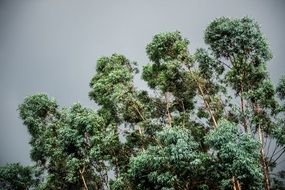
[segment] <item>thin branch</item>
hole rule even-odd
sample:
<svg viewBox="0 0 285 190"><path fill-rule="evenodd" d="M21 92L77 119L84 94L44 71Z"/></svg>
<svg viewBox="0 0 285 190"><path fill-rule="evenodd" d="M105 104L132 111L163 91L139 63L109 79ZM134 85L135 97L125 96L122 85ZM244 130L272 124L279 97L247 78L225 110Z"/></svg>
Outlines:
<svg viewBox="0 0 285 190"><path fill-rule="evenodd" d="M132 106L137 112L142 119L143 120L145 120L144 116L143 116L139 110L136 105L132 104ZM142 135L142 130L140 126L138 128L140 135Z"/></svg>
<svg viewBox="0 0 285 190"><path fill-rule="evenodd" d="M274 163L276 163L280 157L284 154L285 150L284 148L283 150L279 155L274 161Z"/></svg>
<svg viewBox="0 0 285 190"><path fill-rule="evenodd" d="M285 162L285 158L284 160L282 160L278 163L276 163L276 166L281 164L281 163Z"/></svg>
<svg viewBox="0 0 285 190"><path fill-rule="evenodd" d="M239 94L240 96L240 100L241 104L240 102L241 105L240 105L242 113L243 119L244 130L247 132L248 132L247 124L247 120L244 109L245 109L245 105L243 95L243 84L241 81L240 85L241 91Z"/></svg>
<svg viewBox="0 0 285 190"><path fill-rule="evenodd" d="M284 151L285 149L285 147L282 148L275 153L274 153L273 157L282 151Z"/></svg>
<svg viewBox="0 0 285 190"><path fill-rule="evenodd" d="M166 107L168 119L168 123L171 128L172 118L171 114L169 110L170 106L169 105L168 92L166 92L165 95Z"/></svg>
<svg viewBox="0 0 285 190"><path fill-rule="evenodd" d="M227 68L231 69L233 68L229 65L225 63L220 60L218 60L219 62L220 63L226 66Z"/></svg>
<svg viewBox="0 0 285 190"><path fill-rule="evenodd" d="M273 156L274 156L277 149L278 149L279 145L278 145L276 146L275 146L274 150L269 160L271 162L273 158Z"/></svg>
<svg viewBox="0 0 285 190"><path fill-rule="evenodd" d="M85 165L82 170L79 169L80 174L84 185L84 189L87 190L88 190L88 188L83 174L85 171Z"/></svg>
<svg viewBox="0 0 285 190"><path fill-rule="evenodd" d="M272 140L271 139L270 137L269 139L269 143L267 148L266 157L268 157L269 152Z"/></svg>
<svg viewBox="0 0 285 190"><path fill-rule="evenodd" d="M193 78L195 81L198 87L199 92L202 97L203 100L207 110L208 110L209 113L213 122L215 128L217 127L217 123L213 113L208 102L207 101L203 90L201 86L201 85L194 75L194 74L190 68L189 69L190 73L193 77Z"/></svg>

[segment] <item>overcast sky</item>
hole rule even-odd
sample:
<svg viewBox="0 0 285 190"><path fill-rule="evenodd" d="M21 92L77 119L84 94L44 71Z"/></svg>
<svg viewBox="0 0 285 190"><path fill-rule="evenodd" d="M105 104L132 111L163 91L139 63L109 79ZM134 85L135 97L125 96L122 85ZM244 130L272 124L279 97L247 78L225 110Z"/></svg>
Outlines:
<svg viewBox="0 0 285 190"><path fill-rule="evenodd" d="M61 106L70 106L75 102L79 102L88 107L96 106L88 98L89 82L95 70L96 59L104 55L108 56L115 52L123 54L128 58L137 62L141 66L148 62L145 51L145 47L155 33L178 30L191 41L190 48L192 52L199 47L205 47L203 40L203 32L208 24L215 18L222 16L238 17L249 16L258 21L269 42L274 56L267 66L275 83L285 71L284 63L285 57L285 1L281 0L240 0L236 1L230 0L199 0L195 1L169 0L115 0L111 1L105 0L100 1L44 0L0 0L0 166L10 162L20 162L27 164L31 163L29 156L30 147L28 143L29 137L26 129L19 118L17 107L26 96L39 92L45 92L56 99ZM145 84L138 82L139 76L135 82L139 87L144 88Z"/></svg>

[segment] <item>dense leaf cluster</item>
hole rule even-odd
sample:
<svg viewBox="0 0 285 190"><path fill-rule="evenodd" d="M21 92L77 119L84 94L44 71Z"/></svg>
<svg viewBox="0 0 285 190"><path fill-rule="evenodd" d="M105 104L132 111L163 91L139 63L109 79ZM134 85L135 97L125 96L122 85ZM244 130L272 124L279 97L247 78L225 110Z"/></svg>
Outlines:
<svg viewBox="0 0 285 190"><path fill-rule="evenodd" d="M22 166L18 163L15 163L11 164L7 164L6 166L0 167L0 189L13 190L25 190L34 185L36 181L33 178L33 168L28 166L27 167L23 166Z"/></svg>

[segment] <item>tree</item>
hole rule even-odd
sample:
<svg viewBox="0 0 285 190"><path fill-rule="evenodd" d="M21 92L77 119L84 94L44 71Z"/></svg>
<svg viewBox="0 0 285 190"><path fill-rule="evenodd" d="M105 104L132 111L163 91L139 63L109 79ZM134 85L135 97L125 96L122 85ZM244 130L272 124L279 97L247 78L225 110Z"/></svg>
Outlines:
<svg viewBox="0 0 285 190"><path fill-rule="evenodd" d="M18 163L15 163L11 164L7 164L6 166L0 167L0 189L15 190L26 190L30 187L34 185L36 182L36 181L33 175L33 168L28 166L23 166Z"/></svg>
<svg viewBox="0 0 285 190"><path fill-rule="evenodd" d="M137 64L118 54L99 58L96 65L96 74L91 78L89 97L98 104L99 110L85 108L78 103L69 108L60 108L55 100L42 93L27 97L19 107L20 115L31 136L31 157L36 167L42 174L36 189L105 189L120 190L149 189L178 190L235 189L284 189L281 179L285 173L274 170L282 162L281 157L285 151L285 120L284 116L285 80L283 76L276 88L270 79L265 66L272 56L267 42L258 24L251 18L233 19L224 17L215 19L205 30L205 44L210 45L208 49L198 49L192 54L187 47L191 43L177 31L156 34L146 48L150 63L143 66L142 79L148 84L149 89L139 90L134 86L133 78L138 72Z"/></svg>
<svg viewBox="0 0 285 190"><path fill-rule="evenodd" d="M90 186L96 187L97 189L101 188L103 184L107 184L107 170L108 166L104 163L107 155L102 152L107 152L113 147L108 143L115 143L117 139L113 138L114 129L110 128L106 129L106 125L104 119L99 116L96 112L90 109L84 108L79 104L75 104L69 109L59 109L54 99L49 99L47 95L40 93L26 98L19 108L21 117L28 128L32 137L30 144L32 145L31 158L42 171L46 171L47 175L40 186L40 189L77 189L83 186L86 190Z"/></svg>

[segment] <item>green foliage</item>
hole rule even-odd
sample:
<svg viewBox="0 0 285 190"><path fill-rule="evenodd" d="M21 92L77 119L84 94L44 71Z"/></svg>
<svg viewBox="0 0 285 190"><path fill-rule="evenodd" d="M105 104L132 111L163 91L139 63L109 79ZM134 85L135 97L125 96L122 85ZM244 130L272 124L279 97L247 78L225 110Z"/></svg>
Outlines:
<svg viewBox="0 0 285 190"><path fill-rule="evenodd" d="M278 95L280 99L284 100L285 98L285 76L282 76L277 86L277 89L276 90Z"/></svg>
<svg viewBox="0 0 285 190"><path fill-rule="evenodd" d="M284 146L285 144L285 131L284 118L283 120L279 120L279 126L281 127L275 127L273 130L272 134L273 136L276 140L279 145Z"/></svg>
<svg viewBox="0 0 285 190"><path fill-rule="evenodd" d="M31 158L37 162L38 166L48 171L47 179L45 182L46 185L42 184L42 189L51 188L51 189L58 188L73 188L80 187L82 184L80 172L84 170L85 179L95 179L99 173L105 170L105 166L102 152L110 150L110 144L109 144L119 139L116 135L111 137L113 141L104 142L105 134L111 135L111 127L107 132L104 120L94 111L90 109L84 108L79 104L75 104L69 109L58 109L54 100L49 98L44 94L36 94L25 99L24 103L19 106L20 111L20 115L26 125L34 128L31 141L32 149L31 154ZM95 181L91 180L86 184L94 186ZM96 159L101 158L98 160L93 160ZM100 183L95 185L101 185Z"/></svg>
<svg viewBox="0 0 285 190"><path fill-rule="evenodd" d="M40 163L44 165L46 161L46 155L47 153L45 147L45 139L47 138L49 131L47 128L52 121L56 120L57 114L57 109L58 105L54 99L49 99L47 95L42 93L39 93L25 98L24 102L19 105L20 116L23 121L24 125L26 125L32 137L30 144L32 145L31 156L32 160Z"/></svg>
<svg viewBox="0 0 285 190"><path fill-rule="evenodd" d="M97 103L102 106L103 109L111 114L109 120L112 120L116 122L126 119L130 122L135 122L141 119L136 109L142 109L139 101L137 97L138 93L134 89L133 80L133 76L136 72L135 63L131 62L122 55L114 54L110 57L103 57L99 59L97 63L96 74L92 79L90 83L91 90L89 93L89 97ZM134 114L130 118L129 114Z"/></svg>
<svg viewBox="0 0 285 190"><path fill-rule="evenodd" d="M27 190L34 185L36 181L35 180L33 173L33 168L28 166L23 166L18 163L14 163L12 164L8 164L5 166L0 167L0 189L11 190Z"/></svg>
<svg viewBox="0 0 285 190"><path fill-rule="evenodd" d="M100 105L109 105L123 94L130 90L133 77L132 72L133 72L132 63L123 56L117 54L113 54L110 58L106 57L101 57L97 62L96 72L97 72L96 76L91 80L90 85L92 89L89 94L90 98L96 101Z"/></svg>
<svg viewBox="0 0 285 190"><path fill-rule="evenodd" d="M143 66L142 78L150 87L149 91L137 90L133 81L137 72L136 63L119 54L99 58L96 65L96 73L91 79L89 97L99 105L98 111L84 107L78 103L68 108L60 108L54 99L42 93L27 97L19 107L20 116L31 135L31 157L35 164L36 171L17 165L9 165L0 169L0 185L12 189L26 189L32 185L39 190L69 189L120 190L150 189L165 190L206 190L231 189L238 184L243 189L269 189L269 184L263 183L268 179L271 183L271 188L282 189L281 177L274 177L274 168L280 163L278 159L282 156L285 144L284 121L284 108L279 103L277 96L283 101L285 96L285 77L281 79L276 88L272 83L266 68L266 62L271 59L271 52L258 24L248 17L237 19L222 17L214 20L205 30L205 42L209 45L209 49L197 49L192 55L188 49L189 41L177 31L156 34L145 49L151 62ZM276 141L276 148L272 155L263 148L271 146L265 142ZM38 183L33 182L36 173ZM268 170L273 172L269 177Z"/></svg>
<svg viewBox="0 0 285 190"><path fill-rule="evenodd" d="M19 106L20 116L24 122L24 124L28 127L29 131L29 133L34 137L38 137L36 136L41 135L42 131L46 127L45 125L50 116L54 115L58 106L55 100L53 99L49 99L47 95L42 93L39 93L25 98L24 102Z"/></svg>
<svg viewBox="0 0 285 190"><path fill-rule="evenodd" d="M245 189L260 189L262 186L262 174L261 167L259 163L259 151L260 146L259 142L249 135L250 134L243 133L238 130L238 126L234 124L227 121L220 121L218 127L212 130L206 137L206 141L209 145L215 152L219 165L218 166L220 170L222 179L220 179L221 183L221 189L224 185L230 187L230 179L234 176L241 182L241 186Z"/></svg>
<svg viewBox="0 0 285 190"><path fill-rule="evenodd" d="M205 166L210 159L207 154L199 152L199 146L192 136L189 130L178 127L174 127L172 128L166 128L162 131L157 133L156 138L156 145L147 147L147 150L143 151L138 155L130 159L130 169L128 170L128 174L134 184L133 185L138 189L183 189L189 187L196 189L199 189L203 183L195 182L201 180L199 175L207 173L207 169Z"/></svg>
<svg viewBox="0 0 285 190"><path fill-rule="evenodd" d="M142 77L148 84L151 88L160 90L164 93L169 92L174 93L176 100L174 100L177 106L175 107L181 111L182 109L189 110L193 109L193 99L195 95L195 91L196 87L193 81L187 73L187 71L181 69L181 63L177 61L170 61L162 65L150 64L144 66L143 70Z"/></svg>
<svg viewBox="0 0 285 190"><path fill-rule="evenodd" d="M171 32L161 33L154 36L152 42L147 45L146 50L150 60L159 65L160 64L164 61L164 62L176 60L183 60L187 59L187 55L188 50L187 48L189 44L189 41L181 36L180 32L176 31L177 32Z"/></svg>
<svg viewBox="0 0 285 190"><path fill-rule="evenodd" d="M197 50L195 53L195 58L198 63L199 61L199 70L201 74L204 78L211 78L215 72L219 75L221 75L224 71L224 66L219 63L219 62L209 55L209 54L205 49L199 48L201 49L197 49Z"/></svg>
<svg viewBox="0 0 285 190"><path fill-rule="evenodd" d="M146 81L150 88L157 90L159 90L166 95L165 93L172 93L175 99L173 102L174 106L173 109L177 109L179 111L188 111L193 109L194 105L193 100L195 96L196 85L190 75L185 66L185 64L188 66L193 62L192 57L187 50L189 42L181 36L180 32L171 32L169 33L161 33L154 36L151 42L147 45L146 50L149 57L152 63L148 64L143 67L142 79Z"/></svg>
<svg viewBox="0 0 285 190"><path fill-rule="evenodd" d="M221 17L214 20L207 28L205 32L205 40L206 44L209 44L211 48L217 57L234 58L239 57L243 58L250 59L253 64L258 64L262 62L268 61L272 56L265 38L261 32L259 25L252 19L248 17L245 17L241 19L233 19L225 17Z"/></svg>

